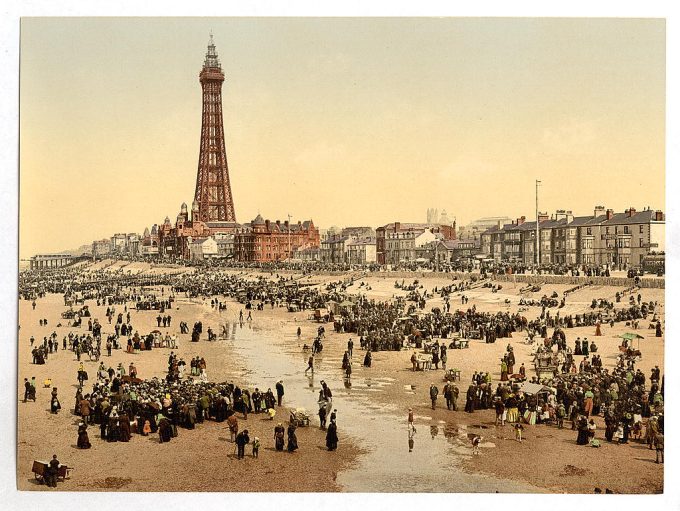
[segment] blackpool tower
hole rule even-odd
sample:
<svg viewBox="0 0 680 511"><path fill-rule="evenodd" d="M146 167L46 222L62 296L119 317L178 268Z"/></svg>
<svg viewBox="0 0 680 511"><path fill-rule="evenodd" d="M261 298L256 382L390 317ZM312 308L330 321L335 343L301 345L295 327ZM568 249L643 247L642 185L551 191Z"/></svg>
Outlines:
<svg viewBox="0 0 680 511"><path fill-rule="evenodd" d="M224 76L211 34L207 52L202 70L199 77L202 88L202 122L199 158L193 209L197 209L200 220L208 224L216 222L236 222L234 206L230 184L224 136L221 91Z"/></svg>

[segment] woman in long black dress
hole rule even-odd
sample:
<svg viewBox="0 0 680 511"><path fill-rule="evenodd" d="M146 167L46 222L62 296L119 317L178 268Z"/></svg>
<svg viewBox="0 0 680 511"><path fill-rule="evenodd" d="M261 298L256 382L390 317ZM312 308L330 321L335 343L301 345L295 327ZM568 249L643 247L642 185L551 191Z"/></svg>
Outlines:
<svg viewBox="0 0 680 511"><path fill-rule="evenodd" d="M284 447L284 436L285 430L282 424L280 422L274 429L274 433L275 447L277 451L283 451Z"/></svg>
<svg viewBox="0 0 680 511"><path fill-rule="evenodd" d="M50 407L50 409L52 414L57 414L61 407L60 403L58 399L58 391L56 387L53 387L51 394Z"/></svg>
<svg viewBox="0 0 680 511"><path fill-rule="evenodd" d="M119 440L122 442L128 442L131 438L130 420L127 414L121 414L119 420Z"/></svg>
<svg viewBox="0 0 680 511"><path fill-rule="evenodd" d="M588 436L588 424L587 420L585 416L581 416L578 421L578 426L577 445L586 445L589 443Z"/></svg>
<svg viewBox="0 0 680 511"><path fill-rule="evenodd" d="M337 449L338 441L337 430L337 426L335 421L331 421L327 431L326 438L326 445L329 451L333 451Z"/></svg>
<svg viewBox="0 0 680 511"><path fill-rule="evenodd" d="M87 425L81 422L78 429L78 434L77 447L80 449L89 449L91 446L87 432Z"/></svg>
<svg viewBox="0 0 680 511"><path fill-rule="evenodd" d="M298 449L298 444L296 434L295 435L296 426L292 424L289 424L287 431L288 438L288 442L287 447L288 452L293 452Z"/></svg>
<svg viewBox="0 0 680 511"><path fill-rule="evenodd" d="M112 413L109 419L109 428L107 434L107 442L116 442L120 440L120 422L117 413Z"/></svg>
<svg viewBox="0 0 680 511"><path fill-rule="evenodd" d="M161 443L166 442L170 442L172 435L172 429L170 421L164 417L159 421L158 426L159 438Z"/></svg>

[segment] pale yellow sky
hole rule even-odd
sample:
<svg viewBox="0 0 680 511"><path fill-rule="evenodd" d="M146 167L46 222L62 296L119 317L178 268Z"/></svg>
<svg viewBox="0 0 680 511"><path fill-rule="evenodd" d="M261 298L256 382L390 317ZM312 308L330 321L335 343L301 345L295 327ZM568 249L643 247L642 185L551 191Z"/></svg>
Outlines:
<svg viewBox="0 0 680 511"><path fill-rule="evenodd" d="M226 76L223 93L226 142L237 221L249 221L259 212L270 219L313 219L317 225L381 225L391 221L424 221L427 207L444 208L462 224L484 215L534 216L534 179L542 179L541 210L569 209L587 215L596 203L619 210L631 205L664 209L665 95L665 25L663 20L605 19L546 19L404 18L400 19L118 18L31 18L22 20L20 95L20 257L75 247L118 232L138 232L169 215L173 220L182 202L192 203L195 182L201 117L199 74L211 29Z"/></svg>

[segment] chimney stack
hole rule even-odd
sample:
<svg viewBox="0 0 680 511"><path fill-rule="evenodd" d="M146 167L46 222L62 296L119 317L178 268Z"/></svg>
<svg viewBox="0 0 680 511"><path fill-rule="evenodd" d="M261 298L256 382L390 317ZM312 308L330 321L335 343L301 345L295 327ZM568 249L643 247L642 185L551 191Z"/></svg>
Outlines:
<svg viewBox="0 0 680 511"><path fill-rule="evenodd" d="M602 206L596 206L594 209L594 218L595 218L604 214L605 212L605 208Z"/></svg>
<svg viewBox="0 0 680 511"><path fill-rule="evenodd" d="M613 209L607 209L606 212L606 218L607 220L611 220L614 214L614 213Z"/></svg>
<svg viewBox="0 0 680 511"><path fill-rule="evenodd" d="M628 211L628 216L631 217L635 215L636 213L636 209L632 207L630 207Z"/></svg>
<svg viewBox="0 0 680 511"><path fill-rule="evenodd" d="M665 217L662 211L660 210L656 210L655 213L655 221L664 221L665 219Z"/></svg>

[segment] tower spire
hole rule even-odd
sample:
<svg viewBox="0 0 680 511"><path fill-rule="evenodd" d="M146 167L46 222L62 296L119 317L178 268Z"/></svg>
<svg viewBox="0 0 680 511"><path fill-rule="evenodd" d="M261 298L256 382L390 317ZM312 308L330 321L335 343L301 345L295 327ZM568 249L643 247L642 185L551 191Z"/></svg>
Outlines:
<svg viewBox="0 0 680 511"><path fill-rule="evenodd" d="M221 67L216 50L216 45L215 47L212 31L210 32L210 38L206 55L204 63L204 69L209 68L217 69L221 71Z"/></svg>

